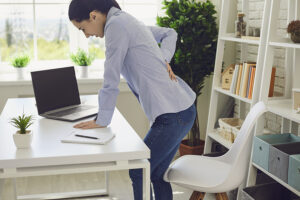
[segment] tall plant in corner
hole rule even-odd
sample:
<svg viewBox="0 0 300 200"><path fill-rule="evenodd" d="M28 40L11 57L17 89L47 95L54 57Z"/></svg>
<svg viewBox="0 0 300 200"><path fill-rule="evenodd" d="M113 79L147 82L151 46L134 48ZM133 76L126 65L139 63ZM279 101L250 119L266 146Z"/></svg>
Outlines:
<svg viewBox="0 0 300 200"><path fill-rule="evenodd" d="M196 107L198 98L204 85L205 78L212 74L214 67L218 32L216 22L216 13L215 6L208 0L200 2L193 0L164 0L163 3L166 16L161 17L157 17L157 25L164 27L169 27L175 29L178 34L177 44L175 53L171 63L170 63L175 74L179 76L188 83L191 88L193 89L197 96L195 103ZM198 112L197 114L195 122L188 136L188 146L195 146L199 144L200 140L200 130L198 118Z"/></svg>

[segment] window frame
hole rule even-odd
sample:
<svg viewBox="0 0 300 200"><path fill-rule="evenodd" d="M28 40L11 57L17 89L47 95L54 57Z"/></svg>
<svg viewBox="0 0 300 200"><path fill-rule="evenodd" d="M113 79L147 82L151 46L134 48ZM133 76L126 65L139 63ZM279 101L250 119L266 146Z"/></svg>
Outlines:
<svg viewBox="0 0 300 200"><path fill-rule="evenodd" d="M14 2L0 2L0 6L3 5L32 5L33 11L33 57L32 62L36 63L41 62L49 62L53 61L55 62L59 62L59 60L38 60L38 51L37 40L38 42L37 33L37 25L36 10L36 6L39 5L69 5L69 2L49 2L52 1L46 2L38 2L35 0L31 0L31 2L20 2L22 3ZM75 51L79 48L86 49L88 49L88 39L82 37L82 33L80 33L80 31L76 29L70 30L72 29L68 28L69 31L72 31L72 33L68 33L76 35L76 37L72 39L70 37L69 43L78 44L75 48L71 48L71 45L70 48L70 52L74 52ZM158 14L161 10L162 6L162 0L153 0L152 2L148 2L144 3L136 1L137 2L126 2L126 0L117 0L121 8L125 8L128 5L152 5L150 6L156 5L158 9ZM1 55L0 58L0 65L4 65L5 66L10 65L6 62L1 61ZM65 62L67 60L60 60ZM100 60L106 60L104 59L97 59Z"/></svg>

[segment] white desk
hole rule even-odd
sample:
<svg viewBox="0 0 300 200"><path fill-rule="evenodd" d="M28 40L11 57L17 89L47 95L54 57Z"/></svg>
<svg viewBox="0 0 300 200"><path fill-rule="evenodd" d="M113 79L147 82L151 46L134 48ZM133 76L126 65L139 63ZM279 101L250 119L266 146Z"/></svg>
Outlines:
<svg viewBox="0 0 300 200"><path fill-rule="evenodd" d="M32 98L24 98L22 99L9 99L0 117L0 179L22 177L49 175L67 174L93 172L118 170L125 169L143 168L144 174L143 180L144 192L144 199L150 200L150 165L148 161L150 157L150 151L128 123L119 111L116 109L110 126L113 132L116 133L116 137L106 145L73 144L59 142L64 135L69 134L72 127L75 123L66 122L42 118L37 115L37 110L35 106L35 100ZM8 123L11 118L22 114L24 108L24 114L32 114L36 116L35 122L30 128L33 132L33 139L31 148L27 149L16 149L14 144L12 135L17 130L12 125ZM64 193L16 196L16 199L50 199L61 198L96 195L108 193L108 187L104 190L83 191ZM82 97L83 101L88 104L97 105L97 95L87 96ZM1 182L0 184L0 194L1 192Z"/></svg>

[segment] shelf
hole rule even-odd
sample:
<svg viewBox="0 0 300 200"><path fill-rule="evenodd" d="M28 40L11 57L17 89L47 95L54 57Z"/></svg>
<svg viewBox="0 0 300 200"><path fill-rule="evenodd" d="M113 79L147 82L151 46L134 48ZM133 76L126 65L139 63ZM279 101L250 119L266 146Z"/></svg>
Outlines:
<svg viewBox="0 0 300 200"><path fill-rule="evenodd" d="M297 114L296 111L293 110L292 101L291 99L285 99L283 100L276 100L268 101L267 108L268 106L268 111L281 116L284 118L288 119L295 122L300 123L300 114Z"/></svg>
<svg viewBox="0 0 300 200"><path fill-rule="evenodd" d="M249 44L259 45L260 41L260 40L244 39L234 37L236 36L232 33L230 34L225 34L224 36L220 36L219 38L220 40L229 41L242 43Z"/></svg>
<svg viewBox="0 0 300 200"><path fill-rule="evenodd" d="M252 103L252 100L247 98L242 97L238 95L232 93L228 90L223 89L219 87L215 87L217 88L213 88L218 92L219 92L228 96L230 96L234 98L250 104Z"/></svg>
<svg viewBox="0 0 300 200"><path fill-rule="evenodd" d="M286 183L279 178L275 176L259 166L254 163L251 164L256 168L260 170L267 175L273 179L277 182L284 186L285 187L292 192L299 196L300 196L300 191L297 190Z"/></svg>
<svg viewBox="0 0 300 200"><path fill-rule="evenodd" d="M269 45L272 46L277 47L292 48L300 48L300 44L295 44L297 43L292 42L290 38L282 38L280 39L275 40L277 41L273 41L269 42Z"/></svg>
<svg viewBox="0 0 300 200"><path fill-rule="evenodd" d="M232 145L233 144L229 141L225 139L218 134L216 130L210 133L208 133L208 136L215 141L219 143L228 149L230 149Z"/></svg>

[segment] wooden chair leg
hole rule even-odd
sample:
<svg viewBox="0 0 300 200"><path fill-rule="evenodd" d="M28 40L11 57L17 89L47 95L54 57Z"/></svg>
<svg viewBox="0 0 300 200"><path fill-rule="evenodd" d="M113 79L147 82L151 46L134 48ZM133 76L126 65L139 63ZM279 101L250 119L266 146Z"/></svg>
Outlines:
<svg viewBox="0 0 300 200"><path fill-rule="evenodd" d="M226 192L224 193L217 193L216 196L216 200L229 200Z"/></svg>
<svg viewBox="0 0 300 200"><path fill-rule="evenodd" d="M223 199L220 193L216 193L216 200L223 200Z"/></svg>
<svg viewBox="0 0 300 200"><path fill-rule="evenodd" d="M226 192L222 193L221 192L222 199L225 200L229 200L229 199Z"/></svg>
<svg viewBox="0 0 300 200"><path fill-rule="evenodd" d="M189 200L204 200L205 193L201 192L194 191L191 196Z"/></svg>

